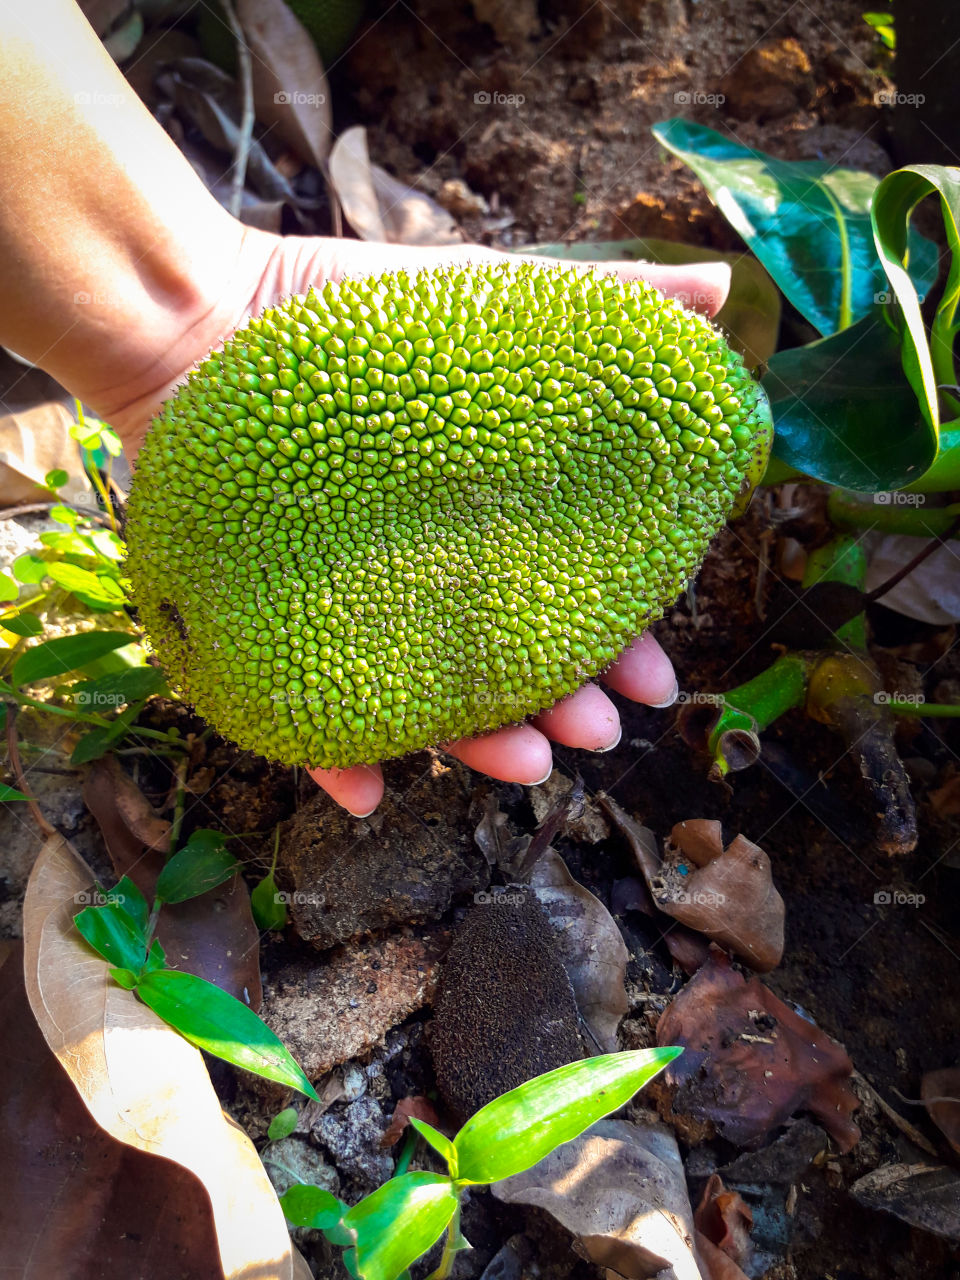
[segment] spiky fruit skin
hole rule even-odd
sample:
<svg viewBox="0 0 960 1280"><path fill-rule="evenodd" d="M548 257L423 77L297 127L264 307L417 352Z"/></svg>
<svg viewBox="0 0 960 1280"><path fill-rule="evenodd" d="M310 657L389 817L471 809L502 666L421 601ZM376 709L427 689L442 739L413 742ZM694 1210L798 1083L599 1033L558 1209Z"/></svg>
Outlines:
<svg viewBox="0 0 960 1280"><path fill-rule="evenodd" d="M697 567L771 432L766 398L716 329L644 284L557 268L512 263L345 282L265 311L195 369L154 421L138 460L128 508L126 562L140 616L173 684L221 734L271 759L325 767L371 762L514 722L549 705L604 669L678 594Z"/></svg>

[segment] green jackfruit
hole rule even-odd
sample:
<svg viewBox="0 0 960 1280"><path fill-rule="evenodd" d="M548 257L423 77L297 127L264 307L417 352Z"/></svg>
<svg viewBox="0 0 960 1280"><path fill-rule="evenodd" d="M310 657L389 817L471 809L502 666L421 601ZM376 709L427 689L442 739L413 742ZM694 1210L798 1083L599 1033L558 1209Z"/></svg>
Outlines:
<svg viewBox="0 0 960 1280"><path fill-rule="evenodd" d="M555 267L510 263L347 281L265 311L198 366L161 410L140 453L128 506L126 563L141 619L175 687L220 733L272 759L328 767L370 762L514 722L549 705L600 671L682 591L748 478L761 468L771 433L767 400L717 330L646 284Z"/></svg>

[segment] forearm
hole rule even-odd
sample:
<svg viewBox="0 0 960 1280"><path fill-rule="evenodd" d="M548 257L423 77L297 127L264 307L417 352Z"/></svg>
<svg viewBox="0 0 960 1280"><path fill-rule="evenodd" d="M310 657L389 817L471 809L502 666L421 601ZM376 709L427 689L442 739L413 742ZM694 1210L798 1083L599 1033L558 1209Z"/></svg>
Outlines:
<svg viewBox="0 0 960 1280"><path fill-rule="evenodd" d="M195 350L198 327L213 342L230 309L229 286L242 253L243 228L214 201L182 155L130 89L72 0L32 0L0 6L0 256L4 276L0 342L40 365L102 413L152 391L165 366L174 377L183 366L180 350Z"/></svg>

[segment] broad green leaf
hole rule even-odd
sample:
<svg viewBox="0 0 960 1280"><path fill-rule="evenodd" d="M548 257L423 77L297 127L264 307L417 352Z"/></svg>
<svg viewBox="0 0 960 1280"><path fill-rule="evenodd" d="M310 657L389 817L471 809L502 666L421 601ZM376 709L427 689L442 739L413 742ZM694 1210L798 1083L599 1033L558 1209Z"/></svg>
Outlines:
<svg viewBox="0 0 960 1280"><path fill-rule="evenodd" d="M757 260L741 253L727 253L656 238L615 241L583 242L572 244L544 244L525 250L564 260L583 261L649 261L657 263L678 264L723 261L731 265L730 293L714 321L726 331L732 346L742 354L751 369L764 364L776 348L781 308L779 293L769 274ZM695 306L699 301L696 296L680 297L684 305Z"/></svg>
<svg viewBox="0 0 960 1280"><path fill-rule="evenodd" d="M889 287L874 246L869 205L879 181L870 173L818 161L784 161L747 147L702 125L676 118L653 126L654 136L698 175L717 207L753 251L792 304L824 336L845 328L868 314ZM914 234L912 272L922 294L931 289L937 274L937 247Z"/></svg>
<svg viewBox="0 0 960 1280"><path fill-rule="evenodd" d="M134 990L139 982L138 974L126 968L110 968L109 973L119 985L129 990Z"/></svg>
<svg viewBox="0 0 960 1280"><path fill-rule="evenodd" d="M65 524L72 530L76 528L78 521L78 514L71 508L63 504L58 504L51 507L49 512L50 518L59 523Z"/></svg>
<svg viewBox="0 0 960 1280"><path fill-rule="evenodd" d="M290 1187L279 1199L285 1218L294 1226L325 1231L335 1227L346 1210L346 1206L336 1197L324 1189L310 1185L301 1184ZM270 1138L274 1137L271 1124Z"/></svg>
<svg viewBox="0 0 960 1280"><path fill-rule="evenodd" d="M894 490L920 477L934 458L936 445L930 425L924 419L915 396L901 368L897 338L878 308L874 315L841 332L808 345L775 354L762 381L769 397L775 425L774 449L778 460L818 479L860 492Z"/></svg>
<svg viewBox="0 0 960 1280"><path fill-rule="evenodd" d="M97 658L131 642L131 635L125 632L95 630L56 638L30 649L19 657L12 670L11 681L16 686L21 686L80 669Z"/></svg>
<svg viewBox="0 0 960 1280"><path fill-rule="evenodd" d="M101 424L101 429L100 434L102 447L110 456L115 457L119 456L123 450L122 442L114 429L106 424Z"/></svg>
<svg viewBox="0 0 960 1280"><path fill-rule="evenodd" d="M43 630L43 625L38 617L29 613L23 613L10 617L0 620L0 626L17 636L26 637L31 637L41 634Z"/></svg>
<svg viewBox="0 0 960 1280"><path fill-rule="evenodd" d="M167 968L167 961L165 952L159 940L155 939L152 944L148 953L144 967L146 971L151 971L165 969Z"/></svg>
<svg viewBox="0 0 960 1280"><path fill-rule="evenodd" d="M199 896L223 883L234 876L240 864L222 845L199 849L188 844L170 858L159 874L156 885L156 896L160 901L170 904L179 903Z"/></svg>
<svg viewBox="0 0 960 1280"><path fill-rule="evenodd" d="M83 602L91 605L95 608L114 609L125 602L126 596L116 579L104 574L98 574L64 561L54 561L47 566L47 574L56 584L75 595Z"/></svg>
<svg viewBox="0 0 960 1280"><path fill-rule="evenodd" d="M458 1180L474 1183L496 1182L528 1169L564 1142L570 1141L600 1119L621 1107L640 1089L683 1051L677 1047L665 1047L604 1055L569 1064L535 1078L487 1104L468 1121L453 1140L458 1156Z"/></svg>
<svg viewBox="0 0 960 1280"><path fill-rule="evenodd" d="M268 1128L268 1140L277 1141L289 1135L295 1130L298 1120L298 1113L295 1107L288 1107L283 1110L272 1119Z"/></svg>
<svg viewBox="0 0 960 1280"><path fill-rule="evenodd" d="M0 573L0 602L9 602L17 599L19 595L19 584L8 573Z"/></svg>
<svg viewBox="0 0 960 1280"><path fill-rule="evenodd" d="M106 714L132 702L144 700L152 695L167 692L168 688L165 676L159 668L148 666L128 668L124 671L108 673L93 680L84 681L72 686L70 691L78 708L100 714Z"/></svg>
<svg viewBox="0 0 960 1280"><path fill-rule="evenodd" d="M89 539L99 555L112 562L118 563L122 560L124 552L123 543L116 533L109 529L98 529L89 534Z"/></svg>
<svg viewBox="0 0 960 1280"><path fill-rule="evenodd" d="M82 736L75 745L70 758L72 765L84 764L100 758L117 742L125 735L142 708L142 704L136 703L130 705L107 726L97 726Z"/></svg>
<svg viewBox="0 0 960 1280"><path fill-rule="evenodd" d="M47 563L39 557L30 553L25 553L14 560L11 567L17 580L26 585L38 585L47 575Z"/></svg>
<svg viewBox="0 0 960 1280"><path fill-rule="evenodd" d="M4 784L0 784L0 803L5 803L21 801L27 801L33 799L13 787Z"/></svg>
<svg viewBox="0 0 960 1280"><path fill-rule="evenodd" d="M102 906L87 906L74 918L74 923L90 946L113 965L122 968L138 971L145 960L145 938L142 930L138 928L135 919L118 904L109 902Z"/></svg>
<svg viewBox="0 0 960 1280"><path fill-rule="evenodd" d="M284 901L279 900L279 893L273 873L269 872L251 891L251 910L258 929L269 931L280 931L286 926L288 919L288 911Z"/></svg>
<svg viewBox="0 0 960 1280"><path fill-rule="evenodd" d="M117 902L134 922L139 931L145 936L149 917L149 906L140 889L128 876L123 876L109 893L110 899Z"/></svg>
<svg viewBox="0 0 960 1280"><path fill-rule="evenodd" d="M458 1200L449 1177L426 1172L413 1172L391 1179L347 1212L343 1220L345 1227L356 1232L356 1251L359 1275L365 1280L394 1280L439 1239L457 1208Z"/></svg>
<svg viewBox="0 0 960 1280"><path fill-rule="evenodd" d="M183 848L197 854L207 853L224 848L227 838L226 834L216 829L197 829L190 836Z"/></svg>
<svg viewBox="0 0 960 1280"><path fill-rule="evenodd" d="M68 480L68 473L62 469L54 469L47 473L45 477L45 487L55 490L64 486Z"/></svg>
<svg viewBox="0 0 960 1280"><path fill-rule="evenodd" d="M446 1160L451 1178L457 1178L458 1156L454 1144L443 1134L427 1123L417 1118L411 1116L408 1123L422 1136L427 1143Z"/></svg>
<svg viewBox="0 0 960 1280"><path fill-rule="evenodd" d="M197 1047L260 1076L295 1089L318 1101L318 1095L301 1069L279 1039L252 1010L224 990L192 974L173 970L161 970L145 974L138 987L138 994L149 1007Z"/></svg>

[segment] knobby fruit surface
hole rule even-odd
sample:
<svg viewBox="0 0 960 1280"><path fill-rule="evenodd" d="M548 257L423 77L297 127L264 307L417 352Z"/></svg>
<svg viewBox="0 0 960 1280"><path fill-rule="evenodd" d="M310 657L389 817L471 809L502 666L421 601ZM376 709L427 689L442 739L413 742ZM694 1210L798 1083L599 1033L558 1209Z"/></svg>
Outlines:
<svg viewBox="0 0 960 1280"><path fill-rule="evenodd" d="M128 507L126 566L143 623L175 688L219 733L273 760L325 767L370 762L514 722L553 703L605 668L684 589L769 441L772 429L765 396L717 329L644 283L553 267L509 262L345 281L266 310L195 368L155 419L139 457Z"/></svg>

